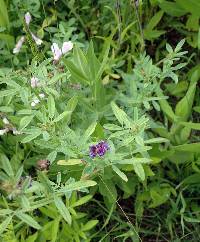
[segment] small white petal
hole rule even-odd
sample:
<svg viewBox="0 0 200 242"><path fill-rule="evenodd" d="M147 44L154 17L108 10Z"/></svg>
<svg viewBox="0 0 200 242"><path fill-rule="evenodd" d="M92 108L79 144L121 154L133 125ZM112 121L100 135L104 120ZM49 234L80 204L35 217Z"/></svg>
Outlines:
<svg viewBox="0 0 200 242"><path fill-rule="evenodd" d="M59 60L62 55L62 51L61 50L58 46L57 43L53 43L51 46L51 50L54 56L54 60L57 61Z"/></svg>
<svg viewBox="0 0 200 242"><path fill-rule="evenodd" d="M39 96L40 98L44 98L45 96L45 94L44 93L40 93Z"/></svg>
<svg viewBox="0 0 200 242"><path fill-rule="evenodd" d="M37 104L33 101L31 103L32 108L33 107Z"/></svg>
<svg viewBox="0 0 200 242"><path fill-rule="evenodd" d="M33 107L37 105L35 104L38 104L40 102L38 98L34 98L32 102L31 103L32 108Z"/></svg>
<svg viewBox="0 0 200 242"><path fill-rule="evenodd" d="M15 54L19 53L20 50L25 40L25 38L23 35L18 41L16 44L15 48L13 50L13 54Z"/></svg>
<svg viewBox="0 0 200 242"><path fill-rule="evenodd" d="M40 45L44 42L35 35L31 32L32 37L36 43L38 45Z"/></svg>
<svg viewBox="0 0 200 242"><path fill-rule="evenodd" d="M39 79L36 77L32 77L30 81L32 89L33 88L35 88L39 86Z"/></svg>
<svg viewBox="0 0 200 242"><path fill-rule="evenodd" d="M0 131L0 135L3 135L7 133L8 131L8 129L3 129L1 130Z"/></svg>
<svg viewBox="0 0 200 242"><path fill-rule="evenodd" d="M31 21L32 18L31 17L30 13L28 11L25 15L25 21L27 25L29 25Z"/></svg>
<svg viewBox="0 0 200 242"><path fill-rule="evenodd" d="M14 135L18 135L22 133L21 132L16 130L16 128L12 128L14 129L12 130Z"/></svg>
<svg viewBox="0 0 200 242"><path fill-rule="evenodd" d="M6 117L4 117L2 121L3 121L4 124L9 124L10 123Z"/></svg>
<svg viewBox="0 0 200 242"><path fill-rule="evenodd" d="M66 42L64 42L62 46L62 53L64 54L70 51L71 49L72 51L73 45L74 44L70 41Z"/></svg>

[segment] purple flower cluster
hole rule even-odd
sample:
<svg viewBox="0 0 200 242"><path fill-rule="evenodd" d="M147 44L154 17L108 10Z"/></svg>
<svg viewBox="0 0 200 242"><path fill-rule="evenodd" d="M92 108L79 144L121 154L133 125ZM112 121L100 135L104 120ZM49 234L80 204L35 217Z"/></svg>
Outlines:
<svg viewBox="0 0 200 242"><path fill-rule="evenodd" d="M98 144L90 146L89 153L91 158L95 158L97 156L102 157L110 148L107 142L105 141L100 141Z"/></svg>

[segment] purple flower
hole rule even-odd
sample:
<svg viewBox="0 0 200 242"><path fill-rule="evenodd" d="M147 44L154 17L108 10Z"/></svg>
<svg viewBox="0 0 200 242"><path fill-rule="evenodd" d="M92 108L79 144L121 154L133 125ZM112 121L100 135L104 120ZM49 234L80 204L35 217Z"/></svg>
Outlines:
<svg viewBox="0 0 200 242"><path fill-rule="evenodd" d="M36 77L32 77L30 81L31 85L32 88L36 88L36 87L40 86L39 79Z"/></svg>
<svg viewBox="0 0 200 242"><path fill-rule="evenodd" d="M58 59L62 58L60 57L70 51L73 47L73 43L70 41L66 42L64 42L61 49L59 47L57 43L53 43L51 46L51 50L54 56L54 61L56 61L56 62L60 60Z"/></svg>
<svg viewBox="0 0 200 242"><path fill-rule="evenodd" d="M97 156L102 157L110 148L107 142L105 141L100 141L98 144L90 146L89 153L91 158L95 158Z"/></svg>
<svg viewBox="0 0 200 242"><path fill-rule="evenodd" d="M32 18L31 17L30 13L28 12L27 12L24 17L25 19L26 24L29 25L30 23Z"/></svg>
<svg viewBox="0 0 200 242"><path fill-rule="evenodd" d="M66 41L68 42L64 42L62 46L62 53L64 54L70 51L70 49L71 51L73 47L73 43L70 41Z"/></svg>
<svg viewBox="0 0 200 242"><path fill-rule="evenodd" d="M62 52L57 43L53 43L51 47L51 50L54 56L54 60L57 61L61 58L62 54Z"/></svg>
<svg viewBox="0 0 200 242"><path fill-rule="evenodd" d="M97 153L97 146L96 145L92 145L91 147L90 145L89 152L91 158L92 158L96 157Z"/></svg>
<svg viewBox="0 0 200 242"><path fill-rule="evenodd" d="M102 141L98 143L98 151L97 152L99 156L103 156L106 152L108 149L109 151L109 146L107 142L103 141Z"/></svg>
<svg viewBox="0 0 200 242"><path fill-rule="evenodd" d="M19 53L20 50L25 40L25 38L23 35L18 41L16 44L15 48L13 50L13 54L15 54Z"/></svg>
<svg viewBox="0 0 200 242"><path fill-rule="evenodd" d="M44 42L40 39L35 35L31 32L31 35L37 45L40 45Z"/></svg>
<svg viewBox="0 0 200 242"><path fill-rule="evenodd" d="M13 54L15 54L19 53L20 50L26 38L24 37L26 36L22 36L18 41L16 44L15 48L13 50ZM41 45L43 41L40 39L34 34L30 31L31 34L33 39L37 45ZM24 17L25 19L25 21L26 23L28 27L30 23L32 19L32 18L29 12L27 12Z"/></svg>

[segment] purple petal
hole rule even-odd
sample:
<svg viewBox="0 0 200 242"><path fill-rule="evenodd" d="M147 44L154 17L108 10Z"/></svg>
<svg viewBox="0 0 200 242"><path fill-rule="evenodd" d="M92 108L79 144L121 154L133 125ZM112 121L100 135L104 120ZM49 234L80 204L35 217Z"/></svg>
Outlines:
<svg viewBox="0 0 200 242"><path fill-rule="evenodd" d="M62 52L60 48L58 47L57 43L53 43L51 46L51 50L54 56L54 60L57 61L61 58L62 54Z"/></svg>
<svg viewBox="0 0 200 242"><path fill-rule="evenodd" d="M39 86L39 79L36 77L32 77L30 81L32 89L33 88L35 88Z"/></svg>
<svg viewBox="0 0 200 242"><path fill-rule="evenodd" d="M62 53L64 54L71 50L73 47L73 43L70 41L66 42L64 42L62 46Z"/></svg>
<svg viewBox="0 0 200 242"><path fill-rule="evenodd" d="M19 53L20 50L25 40L25 36L22 36L18 41L16 44L15 48L13 50L13 54L15 54Z"/></svg>
<svg viewBox="0 0 200 242"><path fill-rule="evenodd" d="M31 32L32 37L36 43L38 45L40 45L44 42L35 35Z"/></svg>
<svg viewBox="0 0 200 242"><path fill-rule="evenodd" d="M30 13L28 11L25 15L25 21L27 25L29 25L31 21L32 18L31 17Z"/></svg>

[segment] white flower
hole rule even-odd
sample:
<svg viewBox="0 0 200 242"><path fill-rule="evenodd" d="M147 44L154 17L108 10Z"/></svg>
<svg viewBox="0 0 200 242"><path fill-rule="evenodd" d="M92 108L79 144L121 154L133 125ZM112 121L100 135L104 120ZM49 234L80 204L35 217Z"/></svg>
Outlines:
<svg viewBox="0 0 200 242"><path fill-rule="evenodd" d="M32 18L31 17L30 13L28 11L25 15L25 21L27 25L29 25L31 21Z"/></svg>
<svg viewBox="0 0 200 242"><path fill-rule="evenodd" d="M70 41L66 42L64 42L62 46L62 49L60 49L57 43L53 43L51 46L51 50L54 56L54 61L58 61L61 57L61 56L69 51L73 48L73 43Z"/></svg>
<svg viewBox="0 0 200 242"><path fill-rule="evenodd" d="M64 54L71 50L72 50L73 46L73 43L70 41L66 42L64 42L62 46L62 53Z"/></svg>
<svg viewBox="0 0 200 242"><path fill-rule="evenodd" d="M41 102L40 101L36 96L31 103L31 106L33 107L37 106L35 105ZM44 93L40 93L39 96L42 100L45 96L45 94Z"/></svg>
<svg viewBox="0 0 200 242"><path fill-rule="evenodd" d="M40 45L44 42L35 35L31 32L32 37L36 43L38 45Z"/></svg>
<svg viewBox="0 0 200 242"><path fill-rule="evenodd" d="M46 96L44 95L46 94L42 93L38 95L40 96L39 97L42 99Z"/></svg>
<svg viewBox="0 0 200 242"><path fill-rule="evenodd" d="M61 50L56 43L53 43L51 47L51 50L54 56L54 60L57 61L59 60L62 55L62 51Z"/></svg>
<svg viewBox="0 0 200 242"><path fill-rule="evenodd" d="M37 77L32 77L30 81L32 89L33 88L35 88L39 86L40 85L39 80Z"/></svg>
<svg viewBox="0 0 200 242"><path fill-rule="evenodd" d="M12 130L14 135L19 135L23 133L19 131L15 128L12 129L14 130Z"/></svg>
<svg viewBox="0 0 200 242"><path fill-rule="evenodd" d="M5 134L9 131L8 130L6 127L5 129L1 129L0 132L0 136Z"/></svg>
<svg viewBox="0 0 200 242"><path fill-rule="evenodd" d="M37 105L35 104L38 104L40 102L39 99L36 98L34 99L33 100L31 103L32 108L33 107Z"/></svg>
<svg viewBox="0 0 200 242"><path fill-rule="evenodd" d="M15 54L19 53L20 50L25 40L25 36L22 36L18 41L14 49L13 50L13 54Z"/></svg>
<svg viewBox="0 0 200 242"><path fill-rule="evenodd" d="M2 120L4 124L9 124L10 123L6 117L5 116Z"/></svg>

